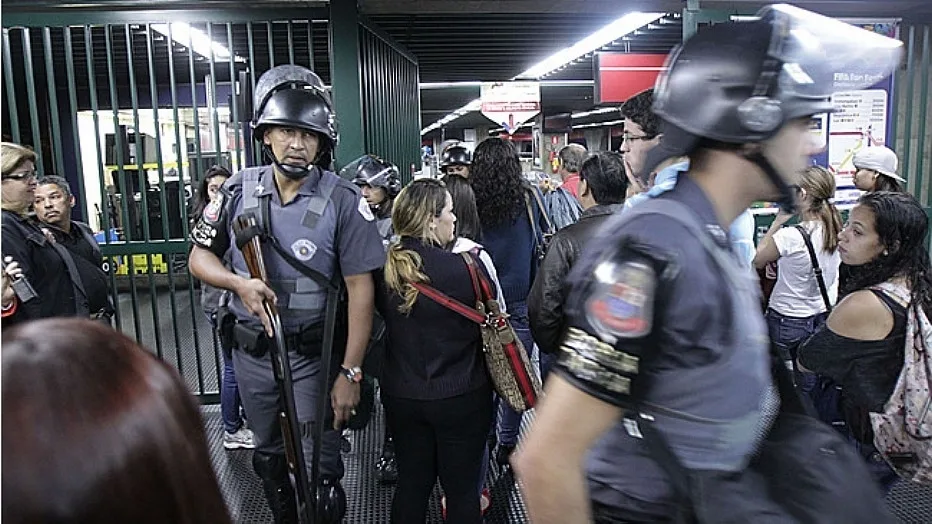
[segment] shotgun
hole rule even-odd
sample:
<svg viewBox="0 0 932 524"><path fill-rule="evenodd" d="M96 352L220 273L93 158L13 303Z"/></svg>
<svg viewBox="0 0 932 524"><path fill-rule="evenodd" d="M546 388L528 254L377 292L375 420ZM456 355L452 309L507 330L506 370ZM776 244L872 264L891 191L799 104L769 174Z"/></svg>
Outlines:
<svg viewBox="0 0 932 524"><path fill-rule="evenodd" d="M288 465L296 496L298 517L301 524L314 524L313 509L310 498L311 494L302 444L300 425L297 418L294 392L289 357L279 313L275 304L265 301L263 307L272 324L274 338L268 346L276 382L280 392L280 421ZM237 217L233 227L237 245L241 250L251 277L259 279L268 284L269 282L260 242L261 230L254 215L248 213Z"/></svg>

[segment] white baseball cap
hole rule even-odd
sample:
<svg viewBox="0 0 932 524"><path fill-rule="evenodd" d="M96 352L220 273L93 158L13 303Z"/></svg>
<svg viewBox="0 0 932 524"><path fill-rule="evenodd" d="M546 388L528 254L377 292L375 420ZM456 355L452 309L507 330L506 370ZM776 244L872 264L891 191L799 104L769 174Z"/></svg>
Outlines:
<svg viewBox="0 0 932 524"><path fill-rule="evenodd" d="M856 169L870 169L892 178L902 183L906 183L905 179L896 174L898 163L898 159L894 151L884 146L873 146L864 148L857 152L854 156L852 161Z"/></svg>

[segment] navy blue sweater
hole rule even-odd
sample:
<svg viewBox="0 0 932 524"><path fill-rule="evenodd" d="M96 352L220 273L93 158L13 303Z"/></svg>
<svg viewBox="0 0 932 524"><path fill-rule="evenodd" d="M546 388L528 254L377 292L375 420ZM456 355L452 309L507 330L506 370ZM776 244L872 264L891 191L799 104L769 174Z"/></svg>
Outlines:
<svg viewBox="0 0 932 524"><path fill-rule="evenodd" d="M513 304L526 302L536 272L537 264L535 249L536 242L526 208L522 206L522 211L511 223L503 224L493 228L483 227L482 245L491 255L501 284L505 302L509 308ZM537 227L541 229L543 217L531 193L526 193L531 200Z"/></svg>

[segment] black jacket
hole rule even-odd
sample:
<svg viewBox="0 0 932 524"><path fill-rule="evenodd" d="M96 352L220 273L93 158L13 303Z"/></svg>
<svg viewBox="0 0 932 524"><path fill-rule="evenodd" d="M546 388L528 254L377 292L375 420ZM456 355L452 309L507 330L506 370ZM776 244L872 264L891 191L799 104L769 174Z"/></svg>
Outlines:
<svg viewBox="0 0 932 524"><path fill-rule="evenodd" d="M380 382L384 395L413 400L433 400L450 398L490 386L482 351L481 333L478 325L428 298L420 293L410 312L406 314L398 311L403 299L386 285L384 278L377 278L376 306L386 325L386 346ZM465 260L459 255L406 237L401 240L403 247L417 253L421 259L421 270L429 279L431 286L463 304L475 304L475 295ZM486 279L489 278L480 262L479 267Z"/></svg>
<svg viewBox="0 0 932 524"><path fill-rule="evenodd" d="M540 350L545 353L557 353L566 329L566 321L562 310L566 296L565 279L587 242L594 237L605 220L615 212L621 210L623 204L597 205L586 210L582 214L579 221L558 231L552 239L545 257L539 268L528 297L528 313L532 335Z"/></svg>
<svg viewBox="0 0 932 524"><path fill-rule="evenodd" d="M36 297L25 303L19 304L16 313L3 321L5 327L21 321L60 316L76 316L76 290L72 283L67 267L60 254L33 220L4 209L2 213L2 255L11 257L23 270L23 274L36 293Z"/></svg>

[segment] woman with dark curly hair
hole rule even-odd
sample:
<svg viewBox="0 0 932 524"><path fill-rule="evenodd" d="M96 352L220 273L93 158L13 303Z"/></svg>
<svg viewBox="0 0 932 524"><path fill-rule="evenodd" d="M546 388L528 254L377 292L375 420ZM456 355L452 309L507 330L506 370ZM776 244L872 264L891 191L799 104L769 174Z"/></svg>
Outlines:
<svg viewBox="0 0 932 524"><path fill-rule="evenodd" d="M887 490L898 477L880 455L873 443L874 437L869 414L882 412L893 391L903 366L908 308L917 305L929 315L932 311L932 279L930 275L930 259L924 243L928 232L928 219L922 207L914 197L906 193L888 192L865 193L850 214L848 224L839 237L838 249L842 260L851 267L851 277L845 282L847 294L832 311L825 326L799 348L799 365L822 376L821 384L812 394L821 418L843 431L867 460L875 479Z"/></svg>
<svg viewBox="0 0 932 524"><path fill-rule="evenodd" d="M491 255L499 277L512 325L526 350L530 352L534 346L530 331L526 302L539 262L536 255L543 215L537 203L539 195L534 195L535 189L524 179L518 154L512 143L499 138L489 138L480 143L475 150L469 178L475 194L485 248ZM516 446L521 415L502 404L498 426L496 459L499 464L505 465Z"/></svg>

